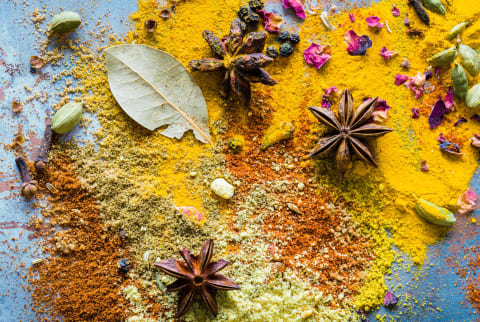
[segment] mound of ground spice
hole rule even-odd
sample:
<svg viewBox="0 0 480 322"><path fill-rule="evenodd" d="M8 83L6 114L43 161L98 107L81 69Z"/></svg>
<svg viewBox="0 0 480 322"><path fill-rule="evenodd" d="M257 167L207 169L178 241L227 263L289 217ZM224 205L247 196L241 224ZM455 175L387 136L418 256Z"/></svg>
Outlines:
<svg viewBox="0 0 480 322"><path fill-rule="evenodd" d="M31 224L36 230L37 236L44 236L43 254L47 259L31 267L29 277L32 295L33 308L39 318L54 319L63 319L67 321L116 321L124 319L128 313L125 298L119 293L126 277L118 272L117 264L120 259L129 256L118 236L113 236L103 228L97 202L82 188L73 171L69 159L65 157L58 157L50 162L45 175L40 184L50 183L55 186L47 200L48 208L43 211L44 219L33 219Z"/></svg>
<svg viewBox="0 0 480 322"><path fill-rule="evenodd" d="M291 269L302 278L307 280L326 294L332 295L336 302L343 302L358 293L361 279L368 264L374 257L372 246L360 231L361 225L353 220L352 216L334 205L335 199L329 189L322 188L314 181L315 175L313 167L299 167L305 157L302 147L294 147L291 141L278 144L265 151L260 150L261 140L255 138L261 138L271 118L272 107L264 106L253 106L245 125L233 122L227 135L242 133L247 144L242 153L234 153L227 148L225 152L227 168L235 177L243 182L237 200L244 200L249 191L262 184L272 192L281 206L262 218L264 230L271 239L270 253L274 261L280 264L279 271ZM300 136L305 135L306 129L299 121L296 135ZM253 97L258 101L263 101L264 95L257 92ZM296 206L301 213L297 213L288 207L287 203ZM226 117L233 119L235 114L230 110ZM254 213L253 218L259 217L259 213ZM231 219L236 222L236 216Z"/></svg>

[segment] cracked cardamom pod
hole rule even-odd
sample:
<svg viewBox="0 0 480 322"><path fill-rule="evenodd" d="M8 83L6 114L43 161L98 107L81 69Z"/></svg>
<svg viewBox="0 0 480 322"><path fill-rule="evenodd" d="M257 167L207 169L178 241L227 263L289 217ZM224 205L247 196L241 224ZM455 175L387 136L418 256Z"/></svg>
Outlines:
<svg viewBox="0 0 480 322"><path fill-rule="evenodd" d="M423 199L419 199L415 207L416 213L428 221L434 224L445 226L452 226L456 221L455 215L452 212L445 208L440 207L434 204Z"/></svg>
<svg viewBox="0 0 480 322"><path fill-rule="evenodd" d="M446 10L441 1L439 0L423 0L423 4L425 8L431 11L439 14L444 15L446 14Z"/></svg>
<svg viewBox="0 0 480 322"><path fill-rule="evenodd" d="M427 62L435 66L440 66L440 67L449 65L453 62L457 55L457 51L455 47L451 47L436 54L427 60Z"/></svg>
<svg viewBox="0 0 480 322"><path fill-rule="evenodd" d="M460 64L456 63L454 67L451 71L451 79L452 79L454 95L463 100L464 100L468 90L468 79L466 73L464 69Z"/></svg>
<svg viewBox="0 0 480 322"><path fill-rule="evenodd" d="M474 76L478 74L480 67L480 60L476 51L470 47L466 45L459 43L458 46L458 51L460 59L462 64L469 73Z"/></svg>
<svg viewBox="0 0 480 322"><path fill-rule="evenodd" d="M468 108L476 108L480 106L480 84L477 84L471 88L470 89L467 93L465 98L465 102Z"/></svg>
<svg viewBox="0 0 480 322"><path fill-rule="evenodd" d="M75 12L69 11L63 11L52 18L48 27L47 31L53 33L59 34L68 32L72 31L78 27L81 23L81 19L79 14Z"/></svg>
<svg viewBox="0 0 480 322"><path fill-rule="evenodd" d="M69 132L75 128L79 123L81 119L82 114L83 102L71 102L66 104L56 112L52 119L51 127L53 131L59 134L63 134Z"/></svg>
<svg viewBox="0 0 480 322"><path fill-rule="evenodd" d="M450 40L454 39L454 38L465 30L465 28L469 26L471 22L467 21L458 24L453 27L447 36L447 39Z"/></svg>

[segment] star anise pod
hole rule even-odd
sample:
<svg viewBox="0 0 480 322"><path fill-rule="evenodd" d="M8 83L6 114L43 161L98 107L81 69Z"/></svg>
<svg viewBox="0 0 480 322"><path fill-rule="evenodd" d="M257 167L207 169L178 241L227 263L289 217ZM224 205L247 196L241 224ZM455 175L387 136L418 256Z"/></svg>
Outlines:
<svg viewBox="0 0 480 322"><path fill-rule="evenodd" d="M236 18L232 23L229 35L225 39L221 40L214 35L211 31L207 30L203 31L203 36L215 54L222 59L206 58L198 60L193 60L188 63L191 70L208 72L221 70L225 70L224 83L226 96L231 91L244 102L250 101L251 92L250 83L261 83L272 86L278 83L262 68L273 62L273 59L263 54L267 34L265 31L248 33L244 39L245 24L240 18Z"/></svg>
<svg viewBox="0 0 480 322"><path fill-rule="evenodd" d="M211 263L214 244L212 238L204 243L198 256L193 255L188 249L184 248L179 252L184 261L173 259L163 260L153 264L168 275L178 278L175 282L167 286L167 292L179 291L178 311L176 317L179 317L186 313L191 306L196 295L201 295L203 301L210 311L216 316L218 311L215 295L217 289L224 290L236 290L240 288L233 280L218 272L230 263L223 259Z"/></svg>
<svg viewBox="0 0 480 322"><path fill-rule="evenodd" d="M377 167L376 161L364 139L382 136L394 130L368 121L376 107L378 97L365 100L354 112L353 103L353 99L350 91L345 89L340 100L337 117L331 109L319 107L309 107L309 109L320 122L335 131L333 135L326 137L320 139L314 149L310 152L309 157L326 157L332 152L336 150L336 160L337 166L341 180L342 180L348 164L352 159L352 153L370 165Z"/></svg>

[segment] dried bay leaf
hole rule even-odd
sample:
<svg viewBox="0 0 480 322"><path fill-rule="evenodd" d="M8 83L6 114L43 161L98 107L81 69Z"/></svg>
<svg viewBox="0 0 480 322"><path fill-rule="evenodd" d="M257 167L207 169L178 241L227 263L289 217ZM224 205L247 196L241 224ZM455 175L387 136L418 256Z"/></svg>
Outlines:
<svg viewBox="0 0 480 322"><path fill-rule="evenodd" d="M106 63L110 88L119 105L131 118L144 127L152 131L162 126L169 125L161 134L171 138L181 138L187 130L191 130L199 141L212 144L209 133L208 122L208 113L206 103L200 88L183 64L167 53L144 45L131 44L114 46L106 49Z"/></svg>

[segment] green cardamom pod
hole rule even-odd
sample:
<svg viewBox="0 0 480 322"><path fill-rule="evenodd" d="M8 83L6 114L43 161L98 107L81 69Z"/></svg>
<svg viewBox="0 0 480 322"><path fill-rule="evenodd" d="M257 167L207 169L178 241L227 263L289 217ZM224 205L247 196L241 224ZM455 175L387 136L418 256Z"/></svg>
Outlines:
<svg viewBox="0 0 480 322"><path fill-rule="evenodd" d="M416 204L415 209L418 215L419 215L428 221L434 224L445 226L452 226L456 222L456 218L452 212L445 208L440 207L434 204L423 199L419 199Z"/></svg>
<svg viewBox="0 0 480 322"><path fill-rule="evenodd" d="M52 119L51 127L53 131L59 134L63 134L69 132L75 128L79 123L81 119L82 114L83 102L71 102L66 104L56 112Z"/></svg>
<svg viewBox="0 0 480 322"><path fill-rule="evenodd" d="M463 100L464 100L468 90L468 79L466 73L464 69L460 64L456 63L454 67L451 71L451 79L452 79L454 95Z"/></svg>
<svg viewBox="0 0 480 322"><path fill-rule="evenodd" d="M81 24L81 19L79 14L75 12L69 11L63 11L52 18L48 27L48 32L60 34L60 33L64 33L72 31L76 28Z"/></svg>
<svg viewBox="0 0 480 322"><path fill-rule="evenodd" d="M464 67L470 74L474 76L478 74L480 67L480 60L476 51L470 47L466 45L459 43L457 49L458 47L458 51L461 62Z"/></svg>
<svg viewBox="0 0 480 322"><path fill-rule="evenodd" d="M470 23L468 20L467 22L463 22L458 24L453 27L447 36L447 39L450 40L454 39L455 37L464 31L466 27L470 25Z"/></svg>
<svg viewBox="0 0 480 322"><path fill-rule="evenodd" d="M465 100L467 107L472 108L476 108L480 106L480 84L476 84L475 86L471 87L469 91L467 93Z"/></svg>
<svg viewBox="0 0 480 322"><path fill-rule="evenodd" d="M455 47L454 47L447 49L440 52L431 57L431 58L427 59L427 62L435 66L446 66L452 63L456 57L457 55L457 51Z"/></svg>
<svg viewBox="0 0 480 322"><path fill-rule="evenodd" d="M439 0L423 0L423 4L425 8L433 12L440 13L438 14L444 15L446 14L446 10L441 1Z"/></svg>

